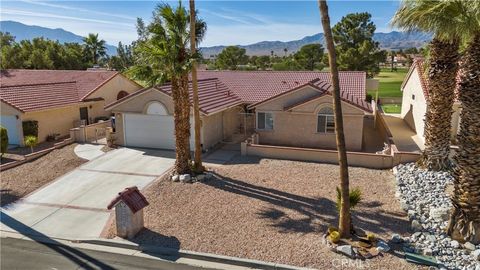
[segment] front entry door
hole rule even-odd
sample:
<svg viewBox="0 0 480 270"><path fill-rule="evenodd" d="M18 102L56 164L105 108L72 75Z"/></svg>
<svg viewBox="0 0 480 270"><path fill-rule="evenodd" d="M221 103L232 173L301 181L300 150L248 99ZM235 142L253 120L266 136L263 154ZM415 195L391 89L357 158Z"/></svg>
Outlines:
<svg viewBox="0 0 480 270"><path fill-rule="evenodd" d="M80 110L80 120L85 120L85 124L87 125L89 124L88 109L87 107L81 107Z"/></svg>

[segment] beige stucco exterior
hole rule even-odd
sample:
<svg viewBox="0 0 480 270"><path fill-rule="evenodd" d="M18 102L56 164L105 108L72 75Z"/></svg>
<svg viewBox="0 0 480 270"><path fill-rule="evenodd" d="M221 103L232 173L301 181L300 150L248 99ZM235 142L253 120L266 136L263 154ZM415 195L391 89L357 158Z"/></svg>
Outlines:
<svg viewBox="0 0 480 270"><path fill-rule="evenodd" d="M336 149L335 133L321 133L317 132L317 114L320 109L326 107L332 107L333 102L332 96L327 94L286 111L285 112L284 108L318 94L318 91L308 85L306 87L263 103L255 107L256 113L261 112L268 112L273 114L273 130L255 130L259 135L259 144L299 147L330 149ZM342 106L346 144L347 150L352 151L362 151L364 116L365 114L363 110L347 103L343 101Z"/></svg>
<svg viewBox="0 0 480 270"><path fill-rule="evenodd" d="M402 101L401 116L405 121L416 133L423 144L425 143L424 131L425 127L425 117L428 107L428 101L422 88L420 78L420 74L417 66L415 66L409 77L407 77L402 89L403 93ZM453 140L457 135L460 118L460 112L461 108L460 103L456 102L453 107L452 124L452 138Z"/></svg>
<svg viewBox="0 0 480 270"><path fill-rule="evenodd" d="M104 116L110 116L111 112L104 110L105 105L115 101L119 92L124 91L131 94L142 87L126 78L122 75L118 74L100 87L87 98L92 101L81 102L67 106L43 110L26 112L22 112L3 102L1 104L1 115L14 115L18 116L17 122L20 145L23 145L23 138L22 121L34 120L38 122L38 142L44 142L49 134L60 134L60 136L69 136L69 130L79 123L80 119L80 107L87 107L90 124L93 123L97 117Z"/></svg>
<svg viewBox="0 0 480 270"><path fill-rule="evenodd" d="M116 121L116 131L115 129L116 144L121 145L125 145L124 136L123 118L125 113L132 113L145 114L149 104L153 102L159 102L165 106L168 114L173 116L174 106L173 101L171 97L159 91L152 88L140 94L114 106L112 110L115 114ZM234 126L238 125L238 113L241 108L235 107L208 115L201 114L201 141L204 151L214 146L232 134L235 130Z"/></svg>

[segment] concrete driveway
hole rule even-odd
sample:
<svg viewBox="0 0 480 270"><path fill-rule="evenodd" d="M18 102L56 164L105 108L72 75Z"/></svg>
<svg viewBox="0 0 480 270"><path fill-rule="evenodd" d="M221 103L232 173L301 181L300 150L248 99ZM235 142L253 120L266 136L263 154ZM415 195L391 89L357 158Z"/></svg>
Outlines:
<svg viewBox="0 0 480 270"><path fill-rule="evenodd" d="M18 231L25 234L71 239L82 239L99 237L110 215L110 211L106 210L107 205L116 195L120 191L127 187L136 185L141 189L163 174L175 163L175 152L168 151L121 148L109 152L88 162L76 169L62 176L55 181L24 198L20 201L2 208L1 229L5 231Z"/></svg>

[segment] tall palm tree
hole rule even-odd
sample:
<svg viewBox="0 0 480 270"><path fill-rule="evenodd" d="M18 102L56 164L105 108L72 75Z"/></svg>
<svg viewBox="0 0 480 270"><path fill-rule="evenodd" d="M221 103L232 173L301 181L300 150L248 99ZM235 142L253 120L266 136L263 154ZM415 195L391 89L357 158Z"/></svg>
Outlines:
<svg viewBox="0 0 480 270"><path fill-rule="evenodd" d="M348 165L344 134L343 125L343 119L340 96L339 75L336 60L336 54L330 24L330 22L326 0L318 0L325 39L329 56L329 63L332 81L333 89L332 93L333 97L334 116L336 140L340 170L341 192L341 196L339 224L339 232L342 237L350 237L351 221L349 195L349 180Z"/></svg>
<svg viewBox="0 0 480 270"><path fill-rule="evenodd" d="M201 157L201 128L198 91L197 73L196 66L196 61L194 58L192 62L191 72L193 93L194 117L195 146L194 157L194 168L197 173L203 171L203 167ZM195 1L193 0L189 0L190 16L190 46L193 53L197 53L196 47L195 22L196 20L191 18L196 18Z"/></svg>
<svg viewBox="0 0 480 270"><path fill-rule="evenodd" d="M480 3L477 1L462 1L463 7L458 9L458 13L453 17L458 24L458 31L463 34L463 40L467 42L466 49L461 60L460 79L458 97L462 105L460 127L457 139L459 148L454 157L454 192L452 198L453 209L447 231L453 238L462 241L468 241L474 244L480 244L480 108L479 104L480 98Z"/></svg>
<svg viewBox="0 0 480 270"><path fill-rule="evenodd" d="M83 38L85 52L90 56L88 58L93 61L94 64L98 64L98 62L99 58L105 56L106 54L106 44L105 40L99 40L98 35L98 34L89 33L88 36Z"/></svg>
<svg viewBox="0 0 480 270"><path fill-rule="evenodd" d="M190 108L188 84L192 60L197 57L196 53L189 50L188 45L190 38L189 22L190 18L186 10L181 4L175 9L167 4L160 4L155 8L152 21L146 28L141 25L144 23L137 23L138 32L140 36L135 49L136 61L135 65L128 72L135 78L141 80L151 85L155 85L160 83L169 82L172 88L172 96L174 104L174 123L176 150L176 160L174 169L176 174L185 174L191 172L190 159ZM205 32L206 26L203 21L198 20L195 24L195 34L197 42L203 38Z"/></svg>
<svg viewBox="0 0 480 270"><path fill-rule="evenodd" d="M440 171L450 168L451 164L449 157L450 150L451 124L458 66L459 55L458 51L459 45L459 34L456 28L456 23L452 21L452 15L457 13L458 1L405 0L392 19L394 25L409 31L415 31L434 32L434 37L430 44L430 54L428 70L429 94L429 101L426 114L424 135L425 139L425 149L423 155L418 164L430 170Z"/></svg>

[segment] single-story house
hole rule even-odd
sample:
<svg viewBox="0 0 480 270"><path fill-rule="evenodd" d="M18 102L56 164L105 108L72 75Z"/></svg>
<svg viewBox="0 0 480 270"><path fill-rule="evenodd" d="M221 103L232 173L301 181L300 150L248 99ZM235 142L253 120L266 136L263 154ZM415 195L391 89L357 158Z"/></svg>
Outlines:
<svg viewBox="0 0 480 270"><path fill-rule="evenodd" d="M402 101L401 116L405 121L417 134L424 144L425 142L424 134L425 122L425 116L428 108L429 98L429 93L428 78L425 70L425 62L423 58L416 58L413 63L402 84L401 89L403 93ZM457 133L459 128L460 120L461 103L456 98L453 107L452 124L451 129L452 139L455 139Z"/></svg>
<svg viewBox="0 0 480 270"><path fill-rule="evenodd" d="M334 129L330 73L326 72L220 71L198 71L198 78L201 118L202 148L207 150L220 142L257 133L260 144L331 149L336 149ZM108 105L105 109L114 112L116 120L116 143L125 146L170 149L175 149L173 110L173 102L170 83L140 90ZM353 72L345 71L340 73L340 83L347 149L351 151L362 151L364 138L364 118L373 113L371 105L365 101L367 81L365 72ZM191 127L193 135L193 121Z"/></svg>
<svg viewBox="0 0 480 270"><path fill-rule="evenodd" d="M108 117L112 114L104 109L105 105L143 88L118 72L99 69L81 71L75 70L31 70L17 69L15 70L2 70L0 80L0 97L1 111L0 124L8 129L9 145L24 145L22 122L31 120L38 121L38 138L39 142L45 141L48 135L55 134L59 136L67 136L70 129L81 124L90 124L101 118Z"/></svg>

